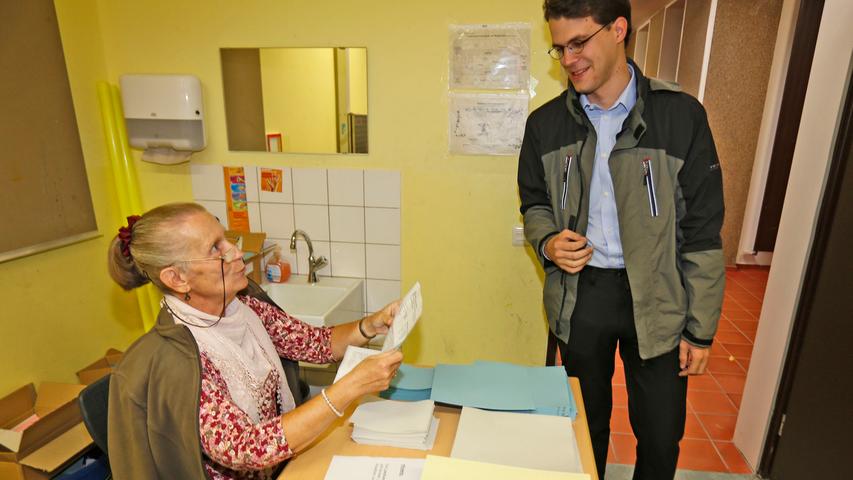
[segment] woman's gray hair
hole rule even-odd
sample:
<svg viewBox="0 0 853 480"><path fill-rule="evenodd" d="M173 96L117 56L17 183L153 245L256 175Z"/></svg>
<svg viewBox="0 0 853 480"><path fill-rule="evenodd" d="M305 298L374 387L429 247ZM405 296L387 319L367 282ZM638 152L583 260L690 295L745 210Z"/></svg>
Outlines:
<svg viewBox="0 0 853 480"><path fill-rule="evenodd" d="M122 241L118 234L113 240L108 251L108 265L110 275L116 283L126 290L130 290L151 282L163 292L169 293L170 289L160 281L160 272L165 268L172 265L186 257L189 246L189 239L180 227L181 222L196 214L208 212L205 208L195 203L173 203L157 207L147 212L132 225L129 243L129 256L122 252Z"/></svg>

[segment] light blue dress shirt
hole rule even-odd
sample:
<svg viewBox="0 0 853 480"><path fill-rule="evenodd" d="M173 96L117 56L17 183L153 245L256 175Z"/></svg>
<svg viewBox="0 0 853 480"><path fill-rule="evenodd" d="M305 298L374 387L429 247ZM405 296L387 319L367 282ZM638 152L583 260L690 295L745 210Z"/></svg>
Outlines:
<svg viewBox="0 0 853 480"><path fill-rule="evenodd" d="M613 185L608 161L624 122L636 102L636 82L633 68L628 64L631 78L615 104L606 110L597 105L591 103L585 94L578 97L597 134L596 154L589 193L589 218L586 237L595 250L589 265L601 268L625 268Z"/></svg>

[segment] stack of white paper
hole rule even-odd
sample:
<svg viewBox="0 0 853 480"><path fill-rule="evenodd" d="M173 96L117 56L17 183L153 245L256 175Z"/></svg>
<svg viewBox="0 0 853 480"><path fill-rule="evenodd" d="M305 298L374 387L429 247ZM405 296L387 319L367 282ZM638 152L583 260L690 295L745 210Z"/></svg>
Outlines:
<svg viewBox="0 0 853 480"><path fill-rule="evenodd" d="M414 402L405 402L389 400L378 400L361 404L355 411L349 420L354 424L352 438L356 443L371 445L380 445L423 450L430 450L434 443L438 426L438 420L433 417L434 403L430 400Z"/></svg>

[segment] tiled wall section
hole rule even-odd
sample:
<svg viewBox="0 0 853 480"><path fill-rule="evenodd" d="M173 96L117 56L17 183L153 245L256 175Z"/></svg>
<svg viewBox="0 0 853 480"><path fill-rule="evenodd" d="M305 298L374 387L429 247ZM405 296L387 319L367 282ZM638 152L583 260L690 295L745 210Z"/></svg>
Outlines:
<svg viewBox="0 0 853 480"><path fill-rule="evenodd" d="M365 279L365 308L371 313L400 296L400 175L398 171L368 170L283 168L283 187L281 193L264 191L259 188L259 167L245 167L251 231L266 231L268 240L279 244L284 255L298 274L307 275L307 245L298 240L296 253L289 250L289 237L296 228L307 232L312 240L315 256L324 255L330 264L318 272L319 276L353 277ZM193 165L191 166L193 195L196 201L204 206L225 224L227 216L222 165Z"/></svg>

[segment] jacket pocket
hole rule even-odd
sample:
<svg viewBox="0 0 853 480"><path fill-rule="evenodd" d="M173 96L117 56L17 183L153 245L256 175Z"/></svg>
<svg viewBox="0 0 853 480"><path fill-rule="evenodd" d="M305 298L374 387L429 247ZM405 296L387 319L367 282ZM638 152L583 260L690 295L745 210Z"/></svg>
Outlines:
<svg viewBox="0 0 853 480"><path fill-rule="evenodd" d="M643 172L642 181L646 189L650 212L651 217L657 217L659 213L657 199L655 191L653 170L650 157L645 157L642 162Z"/></svg>

